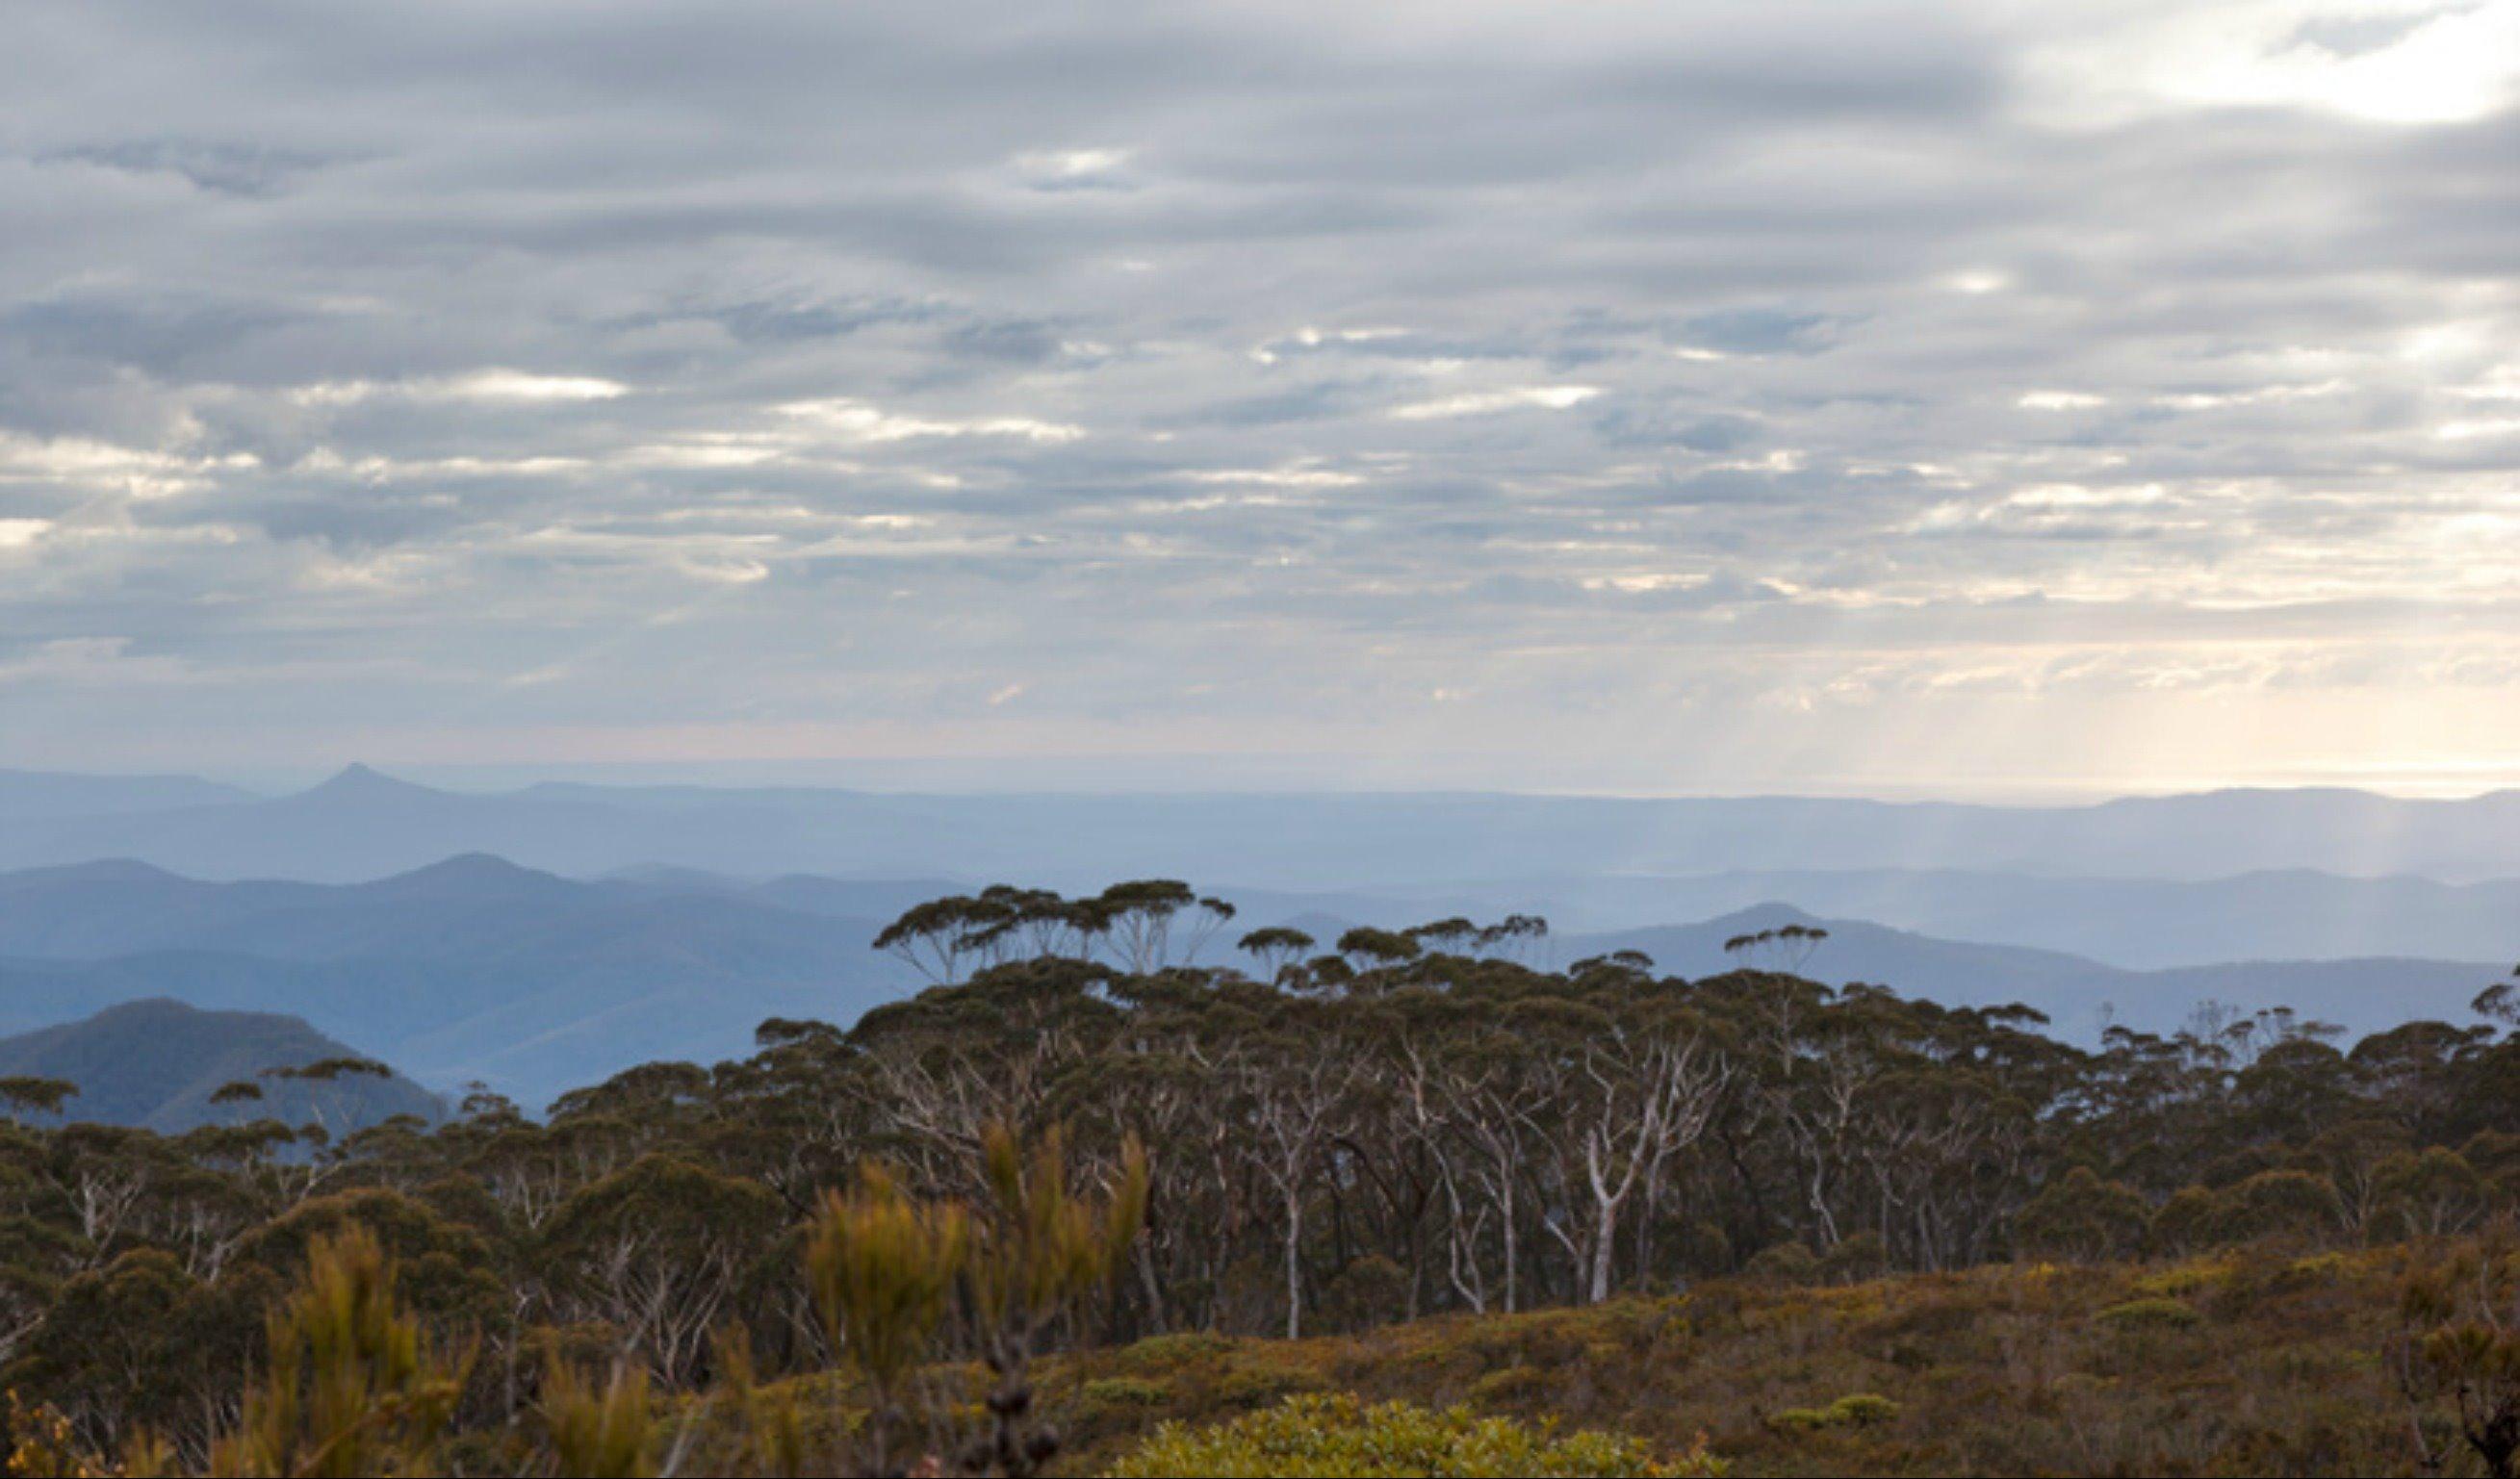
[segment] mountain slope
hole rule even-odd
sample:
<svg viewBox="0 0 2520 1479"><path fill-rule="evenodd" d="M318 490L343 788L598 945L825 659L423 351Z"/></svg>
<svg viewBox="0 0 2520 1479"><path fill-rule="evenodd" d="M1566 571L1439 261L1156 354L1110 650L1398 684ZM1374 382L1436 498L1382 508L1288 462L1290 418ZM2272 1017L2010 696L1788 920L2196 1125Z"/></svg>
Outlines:
<svg viewBox="0 0 2520 1479"><path fill-rule="evenodd" d="M1558 960L1627 948L1651 956L1660 971L1695 978L1756 960L1729 955L1722 946L1734 937L1792 924L1827 929L1828 937L1800 967L1800 973L1837 986L1859 980L1955 1006L2028 1005L2048 1014L2060 1036L2088 1044L2111 1021L2149 1031L2174 1031L2206 1002L2248 1010L2288 1006L2305 1017L2336 1023L2355 1037L2419 1018L2466 1021L2471 1001L2508 968L2488 963L2382 958L2315 962L2239 962L2159 970L2126 970L2066 953L1947 940L1864 921L1818 917L1783 904L1767 904L1695 924L1565 937L1554 945Z"/></svg>
<svg viewBox="0 0 2520 1479"><path fill-rule="evenodd" d="M2520 957L2520 879L2450 884L2415 876L2354 877L2288 868L2205 879L2061 876L1949 870L1827 870L1741 871L1687 876L1556 877L1482 886L1474 913L1495 913L1503 900L1581 930L1628 927L1655 919L1699 918L1781 899L1819 915L1865 919L1938 936L2069 952L2129 968L2157 968L2251 959L2317 960L2382 956L2464 960Z"/></svg>
<svg viewBox="0 0 2520 1479"><path fill-rule="evenodd" d="M80 1090L63 1111L68 1119L136 1126L172 1134L206 1123L269 1117L290 1124L322 1123L335 1137L400 1113L436 1119L443 1106L408 1078L346 1074L322 1082L262 1077L264 1071L358 1055L292 1015L205 1010L163 998L116 1005L80 1020L0 1040L0 1076L34 1076L68 1080ZM265 1098L230 1107L211 1104L211 1095L236 1080L257 1083Z"/></svg>
<svg viewBox="0 0 2520 1479"><path fill-rule="evenodd" d="M634 1064L657 1058L718 1059L747 1053L753 1029L768 1016L811 1017L843 1022L909 990L890 962L849 939L806 956L766 948L756 941L676 937L668 919L641 932L466 959L368 958L308 962L202 951L171 951L95 961L0 960L0 1028L33 1028L135 998L171 997L205 1008L288 1012L444 1092L477 1080L531 1105Z"/></svg>
<svg viewBox="0 0 2520 1479"><path fill-rule="evenodd" d="M152 776L85 775L0 769L0 821L24 821L33 819L120 816L179 809L245 803L259 799L249 791L190 776L159 775Z"/></svg>
<svg viewBox="0 0 2520 1479"><path fill-rule="evenodd" d="M812 1016L847 1021L912 985L899 964L870 948L878 920L812 916L717 893L680 894L628 882L581 883L476 854L374 882L342 885L197 881L132 863L0 874L0 1031L48 1025L131 998L171 997L206 1008L288 1012L445 1091L477 1079L529 1104L653 1057L720 1058L749 1052L752 1031L766 1016Z"/></svg>

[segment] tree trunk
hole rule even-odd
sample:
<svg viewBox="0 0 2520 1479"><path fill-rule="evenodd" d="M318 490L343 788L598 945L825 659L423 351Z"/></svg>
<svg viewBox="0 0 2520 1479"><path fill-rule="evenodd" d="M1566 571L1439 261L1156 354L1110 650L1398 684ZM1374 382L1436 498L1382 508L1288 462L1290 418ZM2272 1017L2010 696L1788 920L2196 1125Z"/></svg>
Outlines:
<svg viewBox="0 0 2520 1479"><path fill-rule="evenodd" d="M1161 1285L1154 1266L1151 1249L1151 1238L1141 1236L1138 1240L1136 1262L1148 1308L1147 1315L1150 1333L1161 1334L1167 1330Z"/></svg>
<svg viewBox="0 0 2520 1479"><path fill-rule="evenodd" d="M1611 1286L1618 1203L1604 1199L1597 1203L1597 1232L1592 1250L1592 1267L1588 1303L1599 1304L1609 1297Z"/></svg>
<svg viewBox="0 0 2520 1479"><path fill-rule="evenodd" d="M1515 1194L1508 1181L1503 1196L1503 1231L1505 1265L1505 1280L1504 1303L1507 1314L1517 1313L1518 1262L1517 1212Z"/></svg>
<svg viewBox="0 0 2520 1479"><path fill-rule="evenodd" d="M1300 1338L1300 1227L1301 1205L1299 1194L1290 1192L1284 1200L1285 1223L1284 1271L1287 1307L1285 1336L1290 1341Z"/></svg>

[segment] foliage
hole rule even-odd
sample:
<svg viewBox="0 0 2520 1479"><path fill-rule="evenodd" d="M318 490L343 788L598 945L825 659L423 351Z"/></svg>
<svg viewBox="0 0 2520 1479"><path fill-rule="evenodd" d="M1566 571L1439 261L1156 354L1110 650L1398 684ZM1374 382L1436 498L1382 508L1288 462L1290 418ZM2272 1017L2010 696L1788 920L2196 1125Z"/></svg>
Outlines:
<svg viewBox="0 0 2520 1479"><path fill-rule="evenodd" d="M641 1479L657 1471L652 1455L655 1429L646 1369L618 1365L601 1391L584 1381L573 1367L556 1361L544 1379L539 1411L548 1434L546 1440L559 1473L590 1479Z"/></svg>
<svg viewBox="0 0 2520 1479"><path fill-rule="evenodd" d="M980 1326L979 1352L994 1379L984 1399L991 1420L989 1434L966 1457L966 1467L1020 1477L1035 1472L1059 1449L1056 1430L1034 1421L1030 1366L1049 1322L1105 1280L1136 1238L1145 1217L1148 1180L1147 1155L1133 1137L1124 1144L1108 1191L1098 1199L1075 1193L1061 1135L1054 1129L1029 1156L1005 1125L992 1125L983 1137L982 1161L987 1195L974 1219L972 1253L965 1266L967 1299Z"/></svg>
<svg viewBox="0 0 2520 1479"><path fill-rule="evenodd" d="M1503 1417L1477 1417L1465 1407L1434 1412L1399 1402L1366 1406L1350 1395L1298 1396L1278 1407L1211 1428L1192 1430L1169 1423L1109 1470L1114 1476L1357 1476L1362 1479L1407 1476L1641 1476L1724 1473L1723 1465L1697 1450L1670 1464L1658 1463L1642 1442L1592 1431L1557 1437L1548 1423L1535 1427Z"/></svg>
<svg viewBox="0 0 2520 1479"><path fill-rule="evenodd" d="M2520 1470L2520 1257L2503 1237L2439 1267L2420 1269L2408 1279L2403 1302L2410 1327L2400 1348L2401 1380L2414 1409L2418 1437L2427 1443L2428 1467L2439 1469L2446 1437L2464 1445L2496 1479L2509 1479Z"/></svg>
<svg viewBox="0 0 2520 1479"><path fill-rule="evenodd" d="M2197 1324L2202 1318L2193 1307L2175 1298L2144 1297L2113 1305L2099 1312L2096 1318L2104 1323L2120 1329L2183 1328Z"/></svg>
<svg viewBox="0 0 2520 1479"><path fill-rule="evenodd" d="M314 1243L304 1283L269 1319L267 1374L247 1393L237 1426L212 1446L210 1469L217 1474L344 1476L431 1473L438 1469L437 1449L464 1384L463 1361L445 1362L433 1353L416 1322L396 1309L392 1268L372 1233L360 1230Z"/></svg>
<svg viewBox="0 0 2520 1479"><path fill-rule="evenodd" d="M1839 1398L1825 1407L1785 1409L1775 1413L1769 1420L1772 1426L1783 1431L1807 1431L1825 1428L1862 1428L1894 1421L1901 1411L1896 1403L1876 1393L1855 1393Z"/></svg>
<svg viewBox="0 0 2520 1479"><path fill-rule="evenodd" d="M914 1205L885 1168L872 1162L861 1168L854 1192L828 1191L807 1237L804 1266L815 1306L833 1348L846 1351L877 1392L876 1467L883 1468L901 1379L926 1353L968 1254L968 1219L962 1207Z"/></svg>
<svg viewBox="0 0 2520 1479"><path fill-rule="evenodd" d="M88 1456L154 1441L191 1467L253 1440L325 1454L309 1343L284 1358L314 1252L374 1244L361 1381L399 1416L357 1429L382 1457L429 1449L471 1472L550 1469L563 1437L589 1467L784 1472L817 1464L1030 1469L1104 1462L1156 1422L1221 1422L1318 1395L1584 1422L1683 1452L1700 1427L1741 1469L2276 1471L2490 1462L2513 1307L2487 1247L2520 1211L2520 1052L2504 1022L2412 1024L2346 1048L2287 1013L2211 1014L2166 1037L2113 1029L2094 1052L2058 1042L2017 1008L1958 1008L1787 974L1817 933L1741 942L1742 970L1688 982L1630 953L1540 969L1541 921L1445 921L1346 938L1325 953L1295 931L1252 931L1254 975L1179 964L1223 914L1187 885L1157 878L1079 900L1005 886L904 917L895 942L952 962L939 986L851 1025L771 1021L743 1061L648 1064L564 1097L541 1122L484 1092L447 1123L395 1122L340 1134L277 1119L293 1093L379 1081L357 1061L223 1097L221 1121L180 1134L51 1122L31 1085L0 1131L0 1374ZM2401 1313L2394 1280L2424 1274L2444 1289L2421 1319ZM1851 1393L1896 1405L1896 1420L1828 1417ZM417 1339L429 1374L394 1373L392 1329ZM450 1393L434 1438L411 1382Z"/></svg>

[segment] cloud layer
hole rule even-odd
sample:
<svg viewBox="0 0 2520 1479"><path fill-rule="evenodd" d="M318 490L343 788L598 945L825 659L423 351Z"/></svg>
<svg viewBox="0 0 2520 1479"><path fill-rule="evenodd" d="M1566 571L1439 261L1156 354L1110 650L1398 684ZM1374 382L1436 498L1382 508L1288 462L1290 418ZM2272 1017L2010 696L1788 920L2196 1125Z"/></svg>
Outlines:
<svg viewBox="0 0 2520 1479"><path fill-rule="evenodd" d="M605 6L503 1L385 13L328 5L16 7L0 32L0 764L226 765L332 759L535 762L932 754L1019 757L1197 755L1328 781L1657 789L2137 786L2321 779L2447 788L2505 781L2520 705L2520 5L1362 6Z"/></svg>

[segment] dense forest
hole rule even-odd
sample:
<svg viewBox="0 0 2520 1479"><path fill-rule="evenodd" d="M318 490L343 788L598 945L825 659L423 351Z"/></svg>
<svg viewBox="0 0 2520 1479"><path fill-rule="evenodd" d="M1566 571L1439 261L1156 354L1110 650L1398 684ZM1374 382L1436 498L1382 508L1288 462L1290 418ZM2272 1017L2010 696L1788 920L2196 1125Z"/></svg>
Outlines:
<svg viewBox="0 0 2520 1479"><path fill-rule="evenodd" d="M542 1120L482 1093L442 1125L404 1117L340 1139L261 1116L252 1093L226 1095L227 1122L174 1136L60 1121L65 1084L7 1081L16 1125L0 1134L0 1346L17 1471L381 1472L1357 1471L1365 1445L1402 1471L1932 1471L1946 1466L2511 1473L2519 1446L2520 991L2488 985L2470 1022L2416 1022L2349 1045L2319 1022L2202 1009L2187 1031L2069 1046L2025 1008L1963 1009L1799 975L1825 934L1796 927L1735 940L1736 970L1686 982L1630 954L1547 968L1547 924L1529 917L1311 939L1282 927L1243 935L1244 970L1183 965L1233 911L1177 883L1151 880L1080 900L1005 887L914 908L880 939L936 984L849 1027L771 1020L744 1061L651 1064L562 1098ZM2298 1339L2305 1354L2277 1379L2327 1394L2314 1421L2261 1390L2178 1449L1952 1450L1949 1430L1866 1450L1911 1410L2037 1372L2022 1423L2073 1374L2128 1384L2107 1402L2132 1412L2149 1372L2233 1364ZM1778 1390L1864 1356L1870 1384L1816 1406L1726 1411L1665 1434L1620 1389L1673 1403L1684 1372L1783 1358L1740 1343L1784 1326L1804 1330ZM1959 1327L2045 1330L1948 1364L1934 1344ZM1493 1343L1494 1360L1459 1364L1459 1341ZM1552 1413L1622 1431L1551 1432Z"/></svg>

